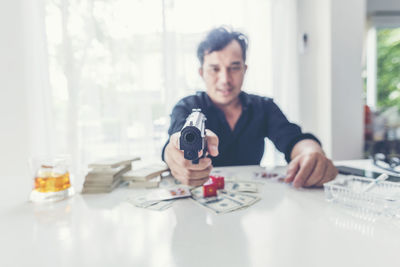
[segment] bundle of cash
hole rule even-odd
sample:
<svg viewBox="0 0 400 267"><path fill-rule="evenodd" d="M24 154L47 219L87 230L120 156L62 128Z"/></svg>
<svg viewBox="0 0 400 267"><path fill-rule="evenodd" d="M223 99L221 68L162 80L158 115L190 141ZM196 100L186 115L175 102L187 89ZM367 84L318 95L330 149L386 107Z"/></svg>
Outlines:
<svg viewBox="0 0 400 267"><path fill-rule="evenodd" d="M129 188L154 188L159 187L159 185L161 181L161 175L146 181L134 181L136 180L128 181L126 182Z"/></svg>
<svg viewBox="0 0 400 267"><path fill-rule="evenodd" d="M133 169L122 176L123 181L126 181L129 187L134 188L151 188L158 187L161 180L161 174L169 170L168 166L164 163L154 163L138 169Z"/></svg>
<svg viewBox="0 0 400 267"><path fill-rule="evenodd" d="M130 170L131 170L132 162L141 159L137 157L131 158L125 158L107 159L92 163L87 166L92 170L85 176L85 180L83 186L82 193L105 193L110 192L120 184L122 180L122 175Z"/></svg>
<svg viewBox="0 0 400 267"><path fill-rule="evenodd" d="M164 163L159 162L161 163L154 163L143 167L138 169L133 169L123 175L123 180L126 181L146 181L158 176L165 172L169 170L168 166Z"/></svg>

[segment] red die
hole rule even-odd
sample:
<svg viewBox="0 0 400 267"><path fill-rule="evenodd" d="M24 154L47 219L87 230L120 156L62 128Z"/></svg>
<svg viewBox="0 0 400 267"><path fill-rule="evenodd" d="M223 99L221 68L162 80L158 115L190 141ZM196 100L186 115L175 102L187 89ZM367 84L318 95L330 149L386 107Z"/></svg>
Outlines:
<svg viewBox="0 0 400 267"><path fill-rule="evenodd" d="M212 179L212 183L214 183L217 187L217 189L224 189L224 177L222 176L210 176L211 181Z"/></svg>
<svg viewBox="0 0 400 267"><path fill-rule="evenodd" d="M216 184L215 184L210 180L203 185L203 195L204 197L208 197L217 196L217 188Z"/></svg>

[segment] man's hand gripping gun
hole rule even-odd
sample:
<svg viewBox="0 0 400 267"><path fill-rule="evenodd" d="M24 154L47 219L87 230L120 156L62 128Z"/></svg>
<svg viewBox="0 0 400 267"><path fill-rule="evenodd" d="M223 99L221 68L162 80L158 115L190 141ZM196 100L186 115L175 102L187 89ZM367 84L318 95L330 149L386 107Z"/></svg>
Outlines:
<svg viewBox="0 0 400 267"><path fill-rule="evenodd" d="M188 160L192 160L192 164L199 164L199 152L202 151L201 158L205 157L207 150L207 142L205 128L205 123L206 119L205 115L201 111L201 109L192 109L192 113L187 117L186 122L181 130L180 141L179 139L180 146L180 150L184 150L184 158Z"/></svg>

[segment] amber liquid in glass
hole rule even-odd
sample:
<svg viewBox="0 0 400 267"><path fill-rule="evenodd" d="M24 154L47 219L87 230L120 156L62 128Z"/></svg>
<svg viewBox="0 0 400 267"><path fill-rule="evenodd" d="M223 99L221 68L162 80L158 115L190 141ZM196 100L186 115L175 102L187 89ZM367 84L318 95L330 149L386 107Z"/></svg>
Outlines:
<svg viewBox="0 0 400 267"><path fill-rule="evenodd" d="M69 172L65 172L64 174L56 175L58 174L54 175L53 173L49 172L47 176L41 177L36 177L35 180L34 189L37 191L45 193L48 192L56 192L61 191L67 189L71 186Z"/></svg>

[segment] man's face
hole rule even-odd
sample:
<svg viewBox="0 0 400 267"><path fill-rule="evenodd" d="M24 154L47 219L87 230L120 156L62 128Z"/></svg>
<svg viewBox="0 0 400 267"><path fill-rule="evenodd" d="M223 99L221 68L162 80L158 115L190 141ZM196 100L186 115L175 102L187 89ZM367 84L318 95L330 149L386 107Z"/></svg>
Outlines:
<svg viewBox="0 0 400 267"><path fill-rule="evenodd" d="M213 102L217 105L223 107L236 102L241 89L247 67L244 62L242 56L242 51L239 43L235 39L225 47L225 48L219 51L215 51L204 56L204 61L203 65L200 69L199 72L205 83L207 89L207 93Z"/></svg>

